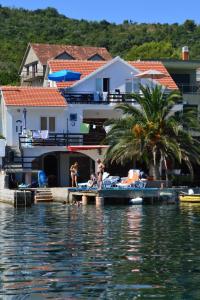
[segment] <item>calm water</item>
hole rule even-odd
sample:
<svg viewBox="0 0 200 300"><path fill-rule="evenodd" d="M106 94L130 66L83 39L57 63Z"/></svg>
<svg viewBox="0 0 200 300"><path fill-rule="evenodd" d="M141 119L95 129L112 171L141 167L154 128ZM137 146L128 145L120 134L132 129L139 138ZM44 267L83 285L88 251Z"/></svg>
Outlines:
<svg viewBox="0 0 200 300"><path fill-rule="evenodd" d="M12 207L0 204L0 299L117 299L200 299L200 205L168 206L129 206L107 207L97 210L95 206L79 207L69 206L58 204L54 205L46 204L36 205L29 209L14 210Z"/></svg>

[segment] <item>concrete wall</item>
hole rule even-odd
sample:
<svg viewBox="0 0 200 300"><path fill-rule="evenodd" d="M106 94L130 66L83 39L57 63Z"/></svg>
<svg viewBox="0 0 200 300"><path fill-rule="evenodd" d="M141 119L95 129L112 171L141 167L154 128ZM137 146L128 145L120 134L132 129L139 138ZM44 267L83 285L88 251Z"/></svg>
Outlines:
<svg viewBox="0 0 200 300"><path fill-rule="evenodd" d="M49 189L51 190L53 198L53 201L56 202L68 203L68 189L66 188L53 188Z"/></svg>

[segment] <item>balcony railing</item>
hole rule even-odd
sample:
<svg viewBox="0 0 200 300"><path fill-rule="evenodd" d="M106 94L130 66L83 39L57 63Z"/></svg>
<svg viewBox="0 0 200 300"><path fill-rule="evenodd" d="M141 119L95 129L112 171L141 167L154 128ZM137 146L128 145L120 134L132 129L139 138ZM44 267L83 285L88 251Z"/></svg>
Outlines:
<svg viewBox="0 0 200 300"><path fill-rule="evenodd" d="M44 77L44 73L41 71L36 72L35 70L35 72L31 71L28 72L30 73L23 72L21 75L21 79L24 81L30 81L35 78L42 78Z"/></svg>
<svg viewBox="0 0 200 300"><path fill-rule="evenodd" d="M200 94L200 84L198 85L183 84L179 84L177 83L178 88L180 89L181 93L190 94Z"/></svg>
<svg viewBox="0 0 200 300"><path fill-rule="evenodd" d="M105 137L105 135L101 133L84 134L78 133L69 134L67 133L49 133L48 137L44 139L40 138L26 137L28 136L23 135L19 135L19 144L20 148L26 148L40 146L69 146L75 145L73 146L80 145L97 145L102 143Z"/></svg>
<svg viewBox="0 0 200 300"><path fill-rule="evenodd" d="M119 103L123 102L130 103L137 103L135 99L132 98L131 94L121 93L95 93L70 93L67 91L63 89L60 90L60 91L67 101L68 103L75 104L101 104L105 105Z"/></svg>

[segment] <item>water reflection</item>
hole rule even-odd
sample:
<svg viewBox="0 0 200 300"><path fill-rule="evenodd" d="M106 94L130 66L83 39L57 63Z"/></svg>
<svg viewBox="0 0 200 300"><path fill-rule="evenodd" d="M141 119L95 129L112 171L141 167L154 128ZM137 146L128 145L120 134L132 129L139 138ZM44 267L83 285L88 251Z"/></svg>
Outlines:
<svg viewBox="0 0 200 300"><path fill-rule="evenodd" d="M200 220L200 207L154 206L109 207L99 208L92 206L85 206L81 207L61 205L50 205L40 204L26 210L15 210L11 207L0 204L0 294L6 299L32 299L33 295L37 299L154 299L158 298L167 299L200 299L200 292L198 286L200 278L199 256L200 244L199 238Z"/></svg>

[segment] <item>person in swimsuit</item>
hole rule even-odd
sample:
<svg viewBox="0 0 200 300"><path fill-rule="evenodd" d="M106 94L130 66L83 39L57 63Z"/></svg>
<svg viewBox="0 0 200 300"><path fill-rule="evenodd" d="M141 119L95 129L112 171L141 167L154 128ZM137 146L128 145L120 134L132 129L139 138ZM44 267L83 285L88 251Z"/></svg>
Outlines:
<svg viewBox="0 0 200 300"><path fill-rule="evenodd" d="M97 183L99 191L101 188L102 190L102 180L105 167L101 160L99 159L97 159Z"/></svg>
<svg viewBox="0 0 200 300"><path fill-rule="evenodd" d="M76 162L70 167L71 179L72 183L72 187L78 187L78 179L77 181L78 173L78 163Z"/></svg>

